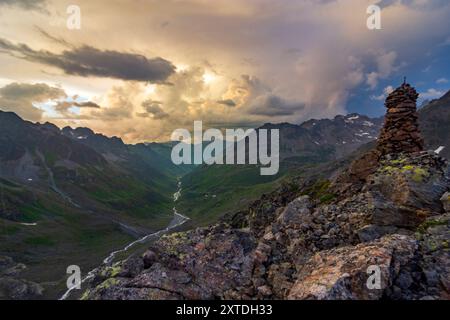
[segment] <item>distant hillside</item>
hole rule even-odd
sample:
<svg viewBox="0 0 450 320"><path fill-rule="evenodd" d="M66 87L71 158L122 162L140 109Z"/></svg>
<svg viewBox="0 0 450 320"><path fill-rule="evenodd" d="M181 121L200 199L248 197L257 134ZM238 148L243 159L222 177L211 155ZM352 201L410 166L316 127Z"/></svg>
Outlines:
<svg viewBox="0 0 450 320"><path fill-rule="evenodd" d="M153 207L149 212L171 207L171 195L176 189L176 178L184 174L187 167L173 165L170 158L170 146L154 144L125 145L118 137L109 138L86 128L71 129L67 127L62 130L50 123L34 124L23 120L13 113L0 112L0 177L14 183L23 185L26 190L47 192L49 188L62 198L71 199L75 207L94 210L99 206L105 206L114 209L123 208L141 210L151 202ZM17 209L15 213L3 210L1 215L20 221L22 213Z"/></svg>
<svg viewBox="0 0 450 320"><path fill-rule="evenodd" d="M177 188L177 178L185 174L189 167L173 165L170 158L171 145L149 144L125 145L120 138L109 138L86 128L65 128L61 130L51 123L42 124L25 121L12 112L0 112L0 257L5 256L27 265L28 269L20 274L28 280L51 283L44 293L52 298L64 288L65 268L76 260L84 270L93 267L114 248L118 248L142 235L164 228L172 218L173 194ZM0 278L0 296L2 296L2 282Z"/></svg>
<svg viewBox="0 0 450 320"><path fill-rule="evenodd" d="M285 123L279 124L266 124L258 129L279 129L280 135L280 170L278 174L273 176L261 176L259 167L247 165L216 165L208 166L204 165L197 168L183 178L183 193L180 201L185 213L201 224L207 224L224 214L236 211L257 198L262 194L270 191L277 187L286 176L299 175L308 175L315 172L318 165L331 161L340 159L350 154L363 145L375 139L382 125L382 118L372 119L368 117L356 114L352 114L345 116L337 116L333 119L310 120L298 125Z"/></svg>
<svg viewBox="0 0 450 320"><path fill-rule="evenodd" d="M442 145L446 148L440 154L450 160L450 91L440 98L432 101L419 110L419 118L420 126L427 148L435 150Z"/></svg>

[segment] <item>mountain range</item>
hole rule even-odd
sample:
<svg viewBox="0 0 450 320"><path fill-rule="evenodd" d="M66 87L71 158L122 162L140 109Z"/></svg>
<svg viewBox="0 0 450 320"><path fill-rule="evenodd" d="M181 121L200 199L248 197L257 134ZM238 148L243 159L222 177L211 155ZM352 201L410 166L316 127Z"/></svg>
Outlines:
<svg viewBox="0 0 450 320"><path fill-rule="evenodd" d="M311 119L299 125L286 123L276 124L266 124L260 128L280 130L280 173L274 176L260 176L258 167L252 166L228 166L224 165L200 166L183 177L183 191L180 201L186 214L195 218L202 224L207 225L225 213L231 213L244 207L263 194L273 190L289 177L300 176L305 179L320 172L326 172L325 176L333 173L350 160L371 147L376 140L383 123L383 118L370 118L366 116L357 114L350 114L345 116L339 115L332 119ZM440 154L446 158L450 158L450 91L439 99L433 100L418 111L420 127L426 144L426 148L435 150L442 146L444 147ZM334 168L333 172L328 172L330 168Z"/></svg>

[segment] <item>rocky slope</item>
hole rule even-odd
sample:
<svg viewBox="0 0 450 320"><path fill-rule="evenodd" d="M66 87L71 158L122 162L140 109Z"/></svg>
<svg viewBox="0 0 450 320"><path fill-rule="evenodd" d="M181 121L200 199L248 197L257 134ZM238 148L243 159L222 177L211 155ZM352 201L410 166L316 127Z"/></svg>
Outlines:
<svg viewBox="0 0 450 320"><path fill-rule="evenodd" d="M284 178L303 173L308 175L312 172L324 170L322 164L332 161L345 161L355 153L359 153L366 150L368 144L375 144L383 124L383 118L370 118L357 114L350 114L345 116L339 115L332 119L311 119L299 125L286 123L276 124L264 124L263 129L280 129L280 155L281 161L279 174L275 176L260 176L258 167L252 166L200 166L182 178L184 191L180 201L185 213L198 223L205 225L216 221L217 217L239 210L258 198L264 193L273 191ZM389 117L392 121L389 125L404 127L405 130L396 130L403 135L397 135L388 140L398 144L414 137L409 136L409 132L414 132L417 128L410 125L408 119L419 120L418 124L427 149L435 150L443 146L440 155L450 159L450 91L441 98L427 103L416 113L410 111L408 101L404 101L396 107L398 102L398 97L391 97ZM399 117L407 122L401 125L396 121ZM382 141L389 137L381 136Z"/></svg>
<svg viewBox="0 0 450 320"><path fill-rule="evenodd" d="M4 256L0 256L0 299L35 299L41 297L44 290L44 288L38 284L30 281L25 280L20 278L21 272L27 267L21 263L16 263L12 258Z"/></svg>
<svg viewBox="0 0 450 320"><path fill-rule="evenodd" d="M440 146L444 146L446 147L440 154L450 160L450 91L439 99L434 100L419 110L419 120L420 128L426 144L430 148L434 148L433 151Z"/></svg>
<svg viewBox="0 0 450 320"><path fill-rule="evenodd" d="M185 167L173 165L170 158L170 146L148 145L126 145L117 137L108 137L98 134L87 128L72 129L68 127L61 130L53 124L48 123L42 124L25 121L13 113L0 111L0 178L3 194L0 216L15 221L24 221L21 205L31 205L33 201L27 198L37 199L39 192L46 193L49 188L62 198L76 207L83 207L87 210L101 210L103 205L112 209L130 209L134 206L143 206L150 201L162 211L171 212L171 196L176 187L177 176L185 174ZM134 193L133 203L117 190L118 181ZM21 194L12 192L6 187L13 184L24 190Z"/></svg>
<svg viewBox="0 0 450 320"><path fill-rule="evenodd" d="M276 192L264 196L244 211L228 216L213 226L167 235L152 245L144 255L131 257L126 260L104 268L97 273L84 295L83 299L450 299L450 250L449 171L447 161L432 152L422 151L420 144L415 150L398 148L395 153L384 152L384 147L393 141L388 138L374 150L354 161L350 168L332 181L297 181L284 185ZM392 126L388 116L382 135L395 137L398 133L389 131L402 125ZM389 97L408 93L404 84ZM356 179L348 179L348 172L364 173ZM378 276L379 282L372 282L372 272ZM416 127L416 120L411 117L412 127ZM371 170L359 170L366 164ZM419 131L411 131L413 136L417 136Z"/></svg>

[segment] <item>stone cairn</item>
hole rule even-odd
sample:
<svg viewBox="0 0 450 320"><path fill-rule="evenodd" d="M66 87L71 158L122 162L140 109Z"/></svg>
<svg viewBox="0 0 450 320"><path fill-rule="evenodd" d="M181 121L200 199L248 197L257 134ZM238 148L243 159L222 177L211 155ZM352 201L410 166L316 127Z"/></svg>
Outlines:
<svg viewBox="0 0 450 320"><path fill-rule="evenodd" d="M377 142L377 147L364 154L359 158L352 162L349 168L342 173L336 178L334 186L337 194L342 193L346 190L352 192L351 188L357 188L361 186L371 174L375 172L379 164L380 159L387 155L394 155L402 153L414 153L423 151L424 143L421 137L418 125L418 118L416 110L416 103L418 96L416 90L404 81L402 85L391 93L387 98L385 104L387 111L385 118L384 124Z"/></svg>
<svg viewBox="0 0 450 320"><path fill-rule="evenodd" d="M380 134L377 144L377 150L381 155L402 153L413 153L423 151L424 146L424 142L420 134L418 123L418 118L416 110L416 102L419 95L414 88L405 82L401 86L393 91L387 98L385 104L387 111L385 118L384 126Z"/></svg>

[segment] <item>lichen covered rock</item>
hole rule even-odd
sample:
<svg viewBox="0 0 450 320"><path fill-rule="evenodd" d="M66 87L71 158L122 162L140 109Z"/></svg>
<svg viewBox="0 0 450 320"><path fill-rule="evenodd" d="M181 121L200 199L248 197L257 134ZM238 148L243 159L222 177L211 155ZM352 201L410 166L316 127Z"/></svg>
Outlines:
<svg viewBox="0 0 450 320"><path fill-rule="evenodd" d="M397 235L390 235L373 242L324 251L317 253L301 268L296 281L288 295L288 299L324 299L328 300L345 299L372 300L382 298L385 289L392 285L393 281L398 274L402 266L406 265L414 256L417 245L416 239L407 236ZM379 287L368 286L370 270L371 266L379 269Z"/></svg>
<svg viewBox="0 0 450 320"><path fill-rule="evenodd" d="M445 175L447 165L446 161L434 154L426 152L422 152L412 156L408 156L401 154L393 155L382 160L376 172L368 178L368 182L365 189L370 195L370 202L373 207L371 219L370 220L371 224L382 226L393 226L403 228L414 228L421 224L428 216L441 212L441 206L439 202L439 198L446 189L448 181Z"/></svg>

